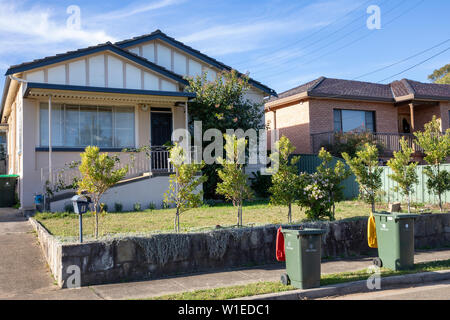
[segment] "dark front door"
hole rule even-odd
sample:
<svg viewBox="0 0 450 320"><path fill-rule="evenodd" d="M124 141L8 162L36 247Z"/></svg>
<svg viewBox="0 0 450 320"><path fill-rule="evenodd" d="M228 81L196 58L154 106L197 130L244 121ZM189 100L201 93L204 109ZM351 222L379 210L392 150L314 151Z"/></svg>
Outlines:
<svg viewBox="0 0 450 320"><path fill-rule="evenodd" d="M166 143L171 141L172 127L172 113L151 113L151 146L162 146Z"/></svg>
<svg viewBox="0 0 450 320"><path fill-rule="evenodd" d="M166 143L171 141L172 129L172 113L161 113L151 112L151 144L152 148L151 157L151 161L152 171L168 171L168 155L167 148L163 146Z"/></svg>

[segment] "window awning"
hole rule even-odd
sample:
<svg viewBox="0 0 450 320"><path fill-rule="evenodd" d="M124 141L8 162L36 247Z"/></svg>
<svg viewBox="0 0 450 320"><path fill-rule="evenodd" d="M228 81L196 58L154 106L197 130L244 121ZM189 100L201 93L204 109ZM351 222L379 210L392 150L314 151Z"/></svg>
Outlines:
<svg viewBox="0 0 450 320"><path fill-rule="evenodd" d="M84 86L62 85L53 84L28 82L24 93L24 97L35 98L51 96L56 99L74 99L123 102L148 103L156 102L161 103L169 103L184 102L196 97L195 93L148 90L114 88L94 87Z"/></svg>

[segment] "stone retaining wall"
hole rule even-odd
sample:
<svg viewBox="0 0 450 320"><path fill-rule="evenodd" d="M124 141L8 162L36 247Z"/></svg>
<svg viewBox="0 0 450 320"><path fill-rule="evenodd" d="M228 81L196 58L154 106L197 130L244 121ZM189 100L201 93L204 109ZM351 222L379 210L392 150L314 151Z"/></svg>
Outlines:
<svg viewBox="0 0 450 320"><path fill-rule="evenodd" d="M62 244L47 232L40 223L31 218L29 219L36 230L46 258L59 285L64 288L69 275L66 271L70 265L79 265L81 272L81 284L86 285L158 278L164 276L218 269L275 263L275 239L278 226L274 225L237 229L223 229L199 233L171 234L158 234L147 237L130 237L103 241L89 242L81 244ZM367 217L333 222L304 223L303 227L318 227L327 230L322 239L322 256L330 258L366 255L377 255L377 250L367 247ZM415 230L415 248L436 248L450 245L450 214L421 215L416 221Z"/></svg>

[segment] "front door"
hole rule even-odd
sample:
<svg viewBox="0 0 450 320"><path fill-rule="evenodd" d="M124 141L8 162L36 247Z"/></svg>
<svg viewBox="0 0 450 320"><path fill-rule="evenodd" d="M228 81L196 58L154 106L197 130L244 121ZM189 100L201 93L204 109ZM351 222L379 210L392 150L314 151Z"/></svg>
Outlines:
<svg viewBox="0 0 450 320"><path fill-rule="evenodd" d="M172 129L172 113L161 113L151 112L151 146L162 146L166 143L171 141Z"/></svg>
<svg viewBox="0 0 450 320"><path fill-rule="evenodd" d="M167 148L163 146L165 144L171 141L172 129L172 113L151 112L151 142L152 150L151 157L152 171L168 171L168 159Z"/></svg>

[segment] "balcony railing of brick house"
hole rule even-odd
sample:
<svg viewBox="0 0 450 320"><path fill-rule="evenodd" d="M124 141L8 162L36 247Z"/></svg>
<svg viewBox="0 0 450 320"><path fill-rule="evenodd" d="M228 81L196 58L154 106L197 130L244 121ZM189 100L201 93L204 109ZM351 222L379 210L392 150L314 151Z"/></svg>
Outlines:
<svg viewBox="0 0 450 320"><path fill-rule="evenodd" d="M373 143L382 147L382 156L390 156L395 151L401 151L400 139L405 138L411 148L412 147L415 152L419 153L423 152L422 148L417 145L415 136L413 134L399 133L392 133L367 132L363 133L359 133L369 140ZM338 143L345 143L346 135L341 133L333 132L322 132L324 133L311 134L311 141L312 151L314 154L318 154L321 148L328 145L332 145ZM357 135L358 133L352 133Z"/></svg>

